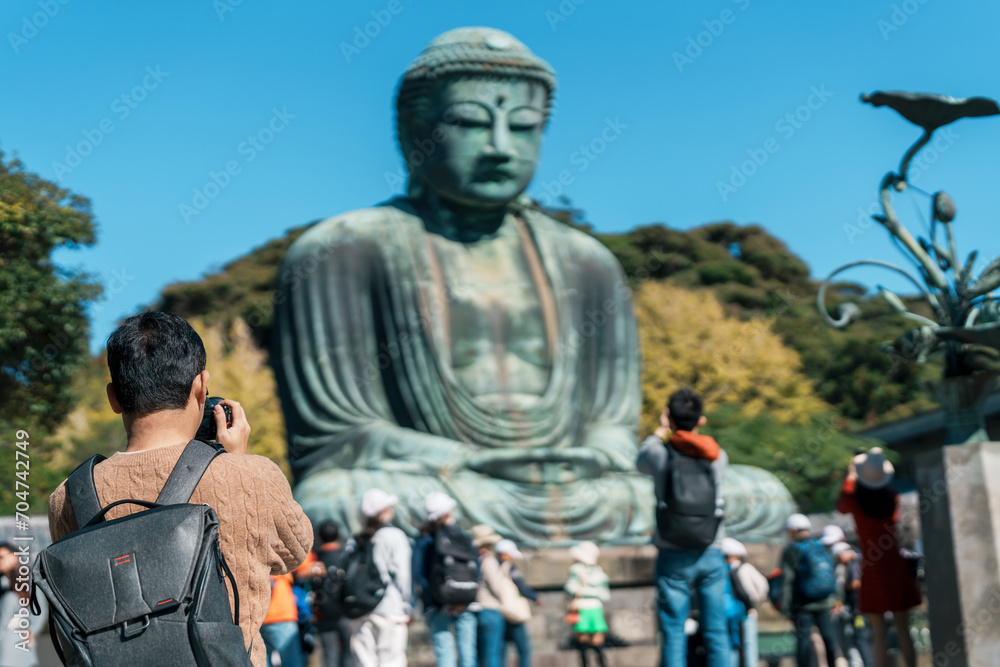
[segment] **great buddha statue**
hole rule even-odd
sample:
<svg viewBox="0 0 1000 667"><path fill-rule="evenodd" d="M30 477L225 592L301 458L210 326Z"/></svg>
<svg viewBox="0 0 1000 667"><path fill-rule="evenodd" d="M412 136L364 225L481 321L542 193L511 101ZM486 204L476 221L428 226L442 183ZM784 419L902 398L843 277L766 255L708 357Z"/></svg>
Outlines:
<svg viewBox="0 0 1000 667"><path fill-rule="evenodd" d="M546 216L523 195L534 172L555 89L554 70L510 34L488 28L459 28L435 38L403 74L396 99L398 140L409 174L407 195L374 207L341 214L312 226L290 247L278 278L288 297L276 306L274 364L289 438L289 457L296 479L295 497L314 521L330 518L357 530L359 500L366 489L378 487L397 494L400 525L411 529L423 522L422 498L439 489L457 499L464 521L486 524L525 545L544 546L586 539L608 544L645 543L653 529L653 484L634 470L640 392L638 343L629 286L615 257L596 239Z"/></svg>

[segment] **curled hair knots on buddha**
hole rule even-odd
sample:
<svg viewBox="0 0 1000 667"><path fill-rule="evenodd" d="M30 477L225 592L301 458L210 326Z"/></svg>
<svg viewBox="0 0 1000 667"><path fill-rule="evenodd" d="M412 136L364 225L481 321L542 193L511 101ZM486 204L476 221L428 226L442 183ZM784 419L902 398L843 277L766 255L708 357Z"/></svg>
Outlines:
<svg viewBox="0 0 1000 667"><path fill-rule="evenodd" d="M416 122L426 117L430 110L430 102L436 85L451 77L481 78L485 82L495 80L526 80L538 82L547 92L545 113L547 121L553 104L556 82L555 72L549 65L509 33L486 27L466 27L452 30L437 36L409 66L400 81L396 99L397 123L397 137L405 160L410 163L408 152L412 150L410 131Z"/></svg>

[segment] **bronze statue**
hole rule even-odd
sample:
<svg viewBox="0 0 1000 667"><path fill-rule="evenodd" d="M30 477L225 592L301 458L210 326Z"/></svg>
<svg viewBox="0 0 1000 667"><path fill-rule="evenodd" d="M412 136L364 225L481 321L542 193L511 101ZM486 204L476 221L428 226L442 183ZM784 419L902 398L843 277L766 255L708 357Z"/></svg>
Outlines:
<svg viewBox="0 0 1000 667"><path fill-rule="evenodd" d="M278 282L289 297L277 304L273 361L288 431L290 461L296 477L296 498L314 521L331 518L356 530L358 501L366 489L376 486L400 495L399 522L410 530L422 523L421 498L440 489L458 500L465 521L485 524L527 546L546 546L587 539L607 544L646 543L654 530L652 481L635 473L636 433L640 403L639 354L630 289L616 258L596 239L546 216L523 194L534 172L555 89L554 71L510 34L487 28L460 28L437 37L406 70L397 93L398 137L409 175L407 196L328 219L310 228L289 249ZM792 505L787 490L767 471L732 465L723 489L729 505L727 524L742 540L759 541L775 537Z"/></svg>
<svg viewBox="0 0 1000 667"><path fill-rule="evenodd" d="M630 290L615 257L596 240L543 214L522 195L534 171L555 88L554 71L511 35L487 28L460 28L437 37L404 73L397 96L398 138L409 172L408 196L331 218L310 228L289 250L279 280L290 287L288 299L277 307L274 363L289 434L289 456L297 480L296 497L314 520L330 517L355 527L358 498L374 485L401 495L401 521L413 527L422 522L421 499L432 490L444 490L459 501L463 517L531 545L590 538L605 542L644 542L652 529L652 486L633 470L639 402L639 357Z"/></svg>

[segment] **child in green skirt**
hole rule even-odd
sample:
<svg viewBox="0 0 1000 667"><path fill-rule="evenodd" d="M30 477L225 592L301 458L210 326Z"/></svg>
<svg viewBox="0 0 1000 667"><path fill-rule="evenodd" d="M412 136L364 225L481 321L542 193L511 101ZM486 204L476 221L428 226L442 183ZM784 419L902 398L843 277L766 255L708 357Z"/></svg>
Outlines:
<svg viewBox="0 0 1000 667"><path fill-rule="evenodd" d="M571 567L564 591L571 599L568 605L569 614L575 615L573 626L574 640L580 648L581 664L586 667L586 654L588 648L597 652L598 662L601 667L605 664L602 649L608 628L603 608L610 597L609 581L607 575L597 563L599 555L599 547L592 542L582 542L571 548L568 553L576 561Z"/></svg>

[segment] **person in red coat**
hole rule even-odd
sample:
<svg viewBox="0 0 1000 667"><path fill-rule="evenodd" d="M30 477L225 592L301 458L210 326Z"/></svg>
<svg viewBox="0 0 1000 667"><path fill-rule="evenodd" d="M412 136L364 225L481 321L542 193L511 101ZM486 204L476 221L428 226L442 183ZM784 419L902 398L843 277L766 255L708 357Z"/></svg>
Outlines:
<svg viewBox="0 0 1000 667"><path fill-rule="evenodd" d="M867 616L871 629L876 667L885 667L888 663L888 627L885 617L885 612L892 612L894 625L899 639L900 649L907 667L914 667L916 663L915 651L909 632L909 610L919 605L921 598L914 579L899 549L895 529L899 518L898 492L888 488L894 474L893 466L885 457L882 448L873 448L867 453L860 454L853 459L835 508L838 512L854 516L862 554L862 570L859 611Z"/></svg>

